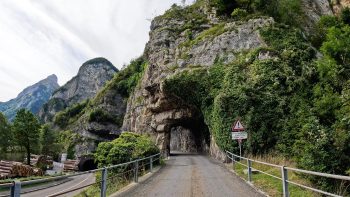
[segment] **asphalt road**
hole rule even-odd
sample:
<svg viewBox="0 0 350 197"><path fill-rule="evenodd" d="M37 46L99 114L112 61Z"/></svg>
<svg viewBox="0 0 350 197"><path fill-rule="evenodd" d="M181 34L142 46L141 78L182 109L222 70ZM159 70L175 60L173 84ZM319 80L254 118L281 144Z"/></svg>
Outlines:
<svg viewBox="0 0 350 197"><path fill-rule="evenodd" d="M208 196L219 197L221 196L226 197L230 196L233 197L246 197L263 196L252 188L239 178L234 175L225 168L223 164L205 156L189 154L178 154L171 156L166 165L152 177L140 184L130 191L124 192L119 196L157 196L161 197L166 196L197 197L204 197Z"/></svg>
<svg viewBox="0 0 350 197"><path fill-rule="evenodd" d="M95 182L95 176L92 174L83 174L85 175L74 176L76 177L71 177L71 180L62 184L56 186L41 190L24 194L21 194L21 197L40 197L57 196L57 194L58 194L62 192L67 191L87 185ZM83 190L81 189L76 191L65 194L59 196L74 196L78 194Z"/></svg>

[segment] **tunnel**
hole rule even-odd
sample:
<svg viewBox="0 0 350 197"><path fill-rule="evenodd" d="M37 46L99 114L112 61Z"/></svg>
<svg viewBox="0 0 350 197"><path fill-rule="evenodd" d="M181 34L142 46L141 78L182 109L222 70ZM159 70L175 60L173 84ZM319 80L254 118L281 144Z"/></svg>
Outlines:
<svg viewBox="0 0 350 197"><path fill-rule="evenodd" d="M169 139L165 140L168 142L167 150L169 155L173 155L177 153L207 153L209 149L210 141L210 135L209 130L207 126L204 121L203 117L200 115L193 118L188 118L180 120L175 121L168 127L167 136L165 136Z"/></svg>
<svg viewBox="0 0 350 197"><path fill-rule="evenodd" d="M79 164L78 162L78 167L79 171L87 171L92 170L97 168L97 165L93 157L91 156L82 156L80 159Z"/></svg>

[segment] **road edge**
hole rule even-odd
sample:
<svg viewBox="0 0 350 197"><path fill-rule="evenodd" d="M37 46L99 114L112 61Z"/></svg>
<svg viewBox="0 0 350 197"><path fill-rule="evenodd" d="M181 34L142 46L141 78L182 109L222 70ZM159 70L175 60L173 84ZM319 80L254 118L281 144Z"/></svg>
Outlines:
<svg viewBox="0 0 350 197"><path fill-rule="evenodd" d="M225 168L226 169L235 176L242 180L243 181L257 192L264 196L269 197L269 195L265 192L260 189L253 184L254 183L249 182L242 177L232 169L230 167L231 163L229 164L227 164L223 162L223 165ZM216 160L218 159L212 158Z"/></svg>
<svg viewBox="0 0 350 197"><path fill-rule="evenodd" d="M116 197L118 196L126 193L137 187L139 184L144 182L156 174L163 166L161 165L154 168L153 167L153 172L149 172L141 177L139 177L139 179L137 183L133 182L124 187L118 191L110 195L109 197Z"/></svg>

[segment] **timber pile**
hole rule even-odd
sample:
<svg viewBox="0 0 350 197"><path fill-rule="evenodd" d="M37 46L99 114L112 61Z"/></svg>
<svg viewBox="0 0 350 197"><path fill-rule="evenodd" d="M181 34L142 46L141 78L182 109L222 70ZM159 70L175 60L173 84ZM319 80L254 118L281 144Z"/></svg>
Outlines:
<svg viewBox="0 0 350 197"><path fill-rule="evenodd" d="M22 177L37 176L41 176L43 175L43 171L42 170L38 168L34 168L28 165L23 164L19 162L7 161L0 160L0 179L10 178L17 177Z"/></svg>
<svg viewBox="0 0 350 197"><path fill-rule="evenodd" d="M53 162L52 157L47 156L43 155L37 155L31 154L31 158L30 160L31 166L35 166L40 168L44 166L49 166L49 168L53 166Z"/></svg>
<svg viewBox="0 0 350 197"><path fill-rule="evenodd" d="M64 170L65 172L70 171L78 171L78 168L79 160L68 160L64 162Z"/></svg>

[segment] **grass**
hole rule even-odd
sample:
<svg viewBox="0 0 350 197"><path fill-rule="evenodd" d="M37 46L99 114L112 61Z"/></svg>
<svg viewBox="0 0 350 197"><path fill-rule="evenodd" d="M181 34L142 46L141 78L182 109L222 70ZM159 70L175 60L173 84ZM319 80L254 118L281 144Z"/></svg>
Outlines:
<svg viewBox="0 0 350 197"><path fill-rule="evenodd" d="M130 183L131 183L131 180L128 180L123 178L119 178L112 181L108 181L107 193L107 197L108 196L116 192L122 188L126 186ZM101 190L100 189L100 184L99 182L87 188L87 189L83 191L79 194L74 197L99 197L100 195ZM111 187L112 186L114 187Z"/></svg>
<svg viewBox="0 0 350 197"><path fill-rule="evenodd" d="M264 174L259 172L252 174L252 181L253 185L261 190L270 196L283 196L282 181L273 177ZM295 185L289 184L289 192L291 197L295 196L296 197L309 197L322 196L318 194L309 190L307 190ZM252 168L271 174L277 177L281 178L281 168L273 167L253 162L252 163ZM281 160L281 158L273 158L268 156L266 157L248 157L255 160L262 161L279 165L283 165L291 167L295 167L294 166L293 162ZM312 186L310 182L306 180L301 177L296 173L288 170L288 180L304 185L308 186ZM241 164L236 162L234 166L230 165L237 174L244 179L247 180L247 174L245 174L247 167ZM244 160L239 161L246 165L248 161Z"/></svg>
<svg viewBox="0 0 350 197"><path fill-rule="evenodd" d="M129 170L131 171L122 174L122 175L109 173L107 177L111 177L108 179L107 188L107 196L111 196L110 195L115 193L132 182L133 182L134 174L134 170ZM88 188L77 195L74 197L99 197L101 192L100 187L100 182L98 182L94 185L89 187ZM142 165L139 169L139 177L143 176L149 172L149 165L147 162L142 168ZM100 180L100 175L96 175L96 180ZM159 165L164 165L164 161L162 160L161 160ZM158 165L156 165L157 162L154 165L154 167Z"/></svg>

